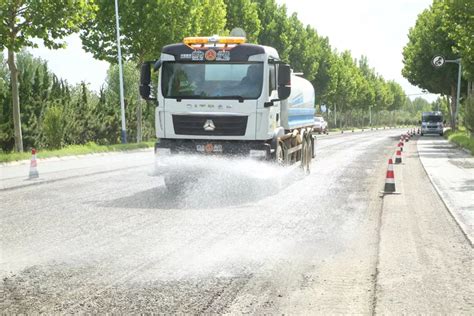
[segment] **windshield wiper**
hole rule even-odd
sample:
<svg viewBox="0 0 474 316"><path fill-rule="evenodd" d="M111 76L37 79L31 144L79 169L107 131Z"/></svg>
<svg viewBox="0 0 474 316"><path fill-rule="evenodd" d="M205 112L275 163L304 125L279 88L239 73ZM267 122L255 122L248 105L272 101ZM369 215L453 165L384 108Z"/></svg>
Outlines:
<svg viewBox="0 0 474 316"><path fill-rule="evenodd" d="M224 96L217 97L215 98L224 99L236 99L240 102L238 103L243 103L244 99L242 96L238 95L228 95Z"/></svg>
<svg viewBox="0 0 474 316"><path fill-rule="evenodd" d="M177 100L177 102L179 102L183 99L203 99L203 96L199 95L184 95L182 96L168 96L165 98L172 98Z"/></svg>

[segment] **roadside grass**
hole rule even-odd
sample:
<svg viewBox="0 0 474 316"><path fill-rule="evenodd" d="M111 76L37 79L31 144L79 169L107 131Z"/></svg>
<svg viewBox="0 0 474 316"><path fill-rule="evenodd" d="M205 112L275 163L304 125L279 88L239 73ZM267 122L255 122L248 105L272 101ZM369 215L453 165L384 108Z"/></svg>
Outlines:
<svg viewBox="0 0 474 316"><path fill-rule="evenodd" d="M153 140L149 142L122 144L108 145L97 145L96 143L92 142L82 145L72 145L59 149L41 149L37 150L37 158L59 157L77 155L82 155L94 153L115 152L133 150L153 147L155 143ZM0 163L22 160L27 160L31 158L31 152L20 152L22 153L14 152L6 153L0 152Z"/></svg>
<svg viewBox="0 0 474 316"><path fill-rule="evenodd" d="M464 130L455 131L449 130L444 133L444 137L450 141L454 143L463 148L468 149L471 153L471 155L474 155L474 138L471 138L468 131Z"/></svg>

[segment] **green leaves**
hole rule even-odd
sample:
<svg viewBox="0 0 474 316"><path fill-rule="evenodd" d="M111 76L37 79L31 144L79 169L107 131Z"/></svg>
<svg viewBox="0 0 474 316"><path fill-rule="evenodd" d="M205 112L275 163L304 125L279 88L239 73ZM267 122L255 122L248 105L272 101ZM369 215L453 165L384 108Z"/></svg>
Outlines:
<svg viewBox="0 0 474 316"><path fill-rule="evenodd" d="M262 28L261 22L258 16L258 11L257 4L251 0L225 0L226 10L226 29L229 31L236 27L242 28L247 34L247 39L250 43L254 43L258 41L258 36Z"/></svg>
<svg viewBox="0 0 474 316"><path fill-rule="evenodd" d="M436 55L442 55L449 59L454 59L455 57L452 51L452 42L449 38L447 33L442 29L442 21L440 16L432 9L427 9L420 14L414 28L410 29L409 36L409 42L403 50L404 66L402 73L409 81L409 82L433 93L450 94L451 86L456 84L455 68L451 65L447 65L441 69L434 68L431 64L431 59Z"/></svg>
<svg viewBox="0 0 474 316"><path fill-rule="evenodd" d="M64 0L60 1L52 0L4 0L0 2L0 50L6 48L17 52L24 47L34 47L35 45L30 39L37 38L43 41L45 46L49 48L59 48L64 46L64 43L58 40L68 35L78 31L81 24L86 20L92 18L95 8L92 0Z"/></svg>
<svg viewBox="0 0 474 316"><path fill-rule="evenodd" d="M138 64L144 61L157 59L163 46L172 43L181 42L185 36L210 35L223 32L225 25L225 6L223 0L162 0L158 1L138 0L120 0L119 5L120 27L122 55L126 60L130 60ZM115 5L113 0L96 0L98 9L94 20L88 20L82 27L80 35L85 50L92 53L95 58L108 61L115 64L117 60L115 17Z"/></svg>

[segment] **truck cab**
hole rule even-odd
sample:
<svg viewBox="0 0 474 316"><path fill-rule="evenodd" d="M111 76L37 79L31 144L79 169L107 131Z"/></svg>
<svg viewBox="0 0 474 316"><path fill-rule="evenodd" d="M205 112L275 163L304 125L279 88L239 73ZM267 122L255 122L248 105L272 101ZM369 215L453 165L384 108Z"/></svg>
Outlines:
<svg viewBox="0 0 474 316"><path fill-rule="evenodd" d="M158 83L156 87L156 106L155 119L156 137L161 140L157 145L157 149L164 148L173 152L187 152L204 151L234 153L250 153L251 150L260 151L260 155L265 156L270 155L270 145L265 141L272 139L281 122L280 109L280 102L290 95L290 71L289 66L280 61L277 51L270 47L245 43L245 38L235 37L186 37L182 43L168 45L163 48L159 61L153 65L158 74ZM148 82L141 82L141 90L147 90ZM141 94L146 98L148 90Z"/></svg>
<svg viewBox="0 0 474 316"><path fill-rule="evenodd" d="M444 133L444 122L442 113L438 111L434 111L436 112L423 112L422 114L422 118L420 122L421 126L421 137L425 134L439 134L441 137Z"/></svg>

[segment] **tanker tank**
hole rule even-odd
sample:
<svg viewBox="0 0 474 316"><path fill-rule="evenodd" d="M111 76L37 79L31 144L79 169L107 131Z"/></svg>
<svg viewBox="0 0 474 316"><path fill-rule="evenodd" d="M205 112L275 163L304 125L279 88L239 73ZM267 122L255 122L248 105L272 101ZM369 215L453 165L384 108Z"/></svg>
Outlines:
<svg viewBox="0 0 474 316"><path fill-rule="evenodd" d="M315 94L313 86L309 81L295 75L291 75L291 93L288 99L281 102L281 125L287 130L291 130L297 128L314 125L314 118L315 110L314 106L315 102Z"/></svg>

